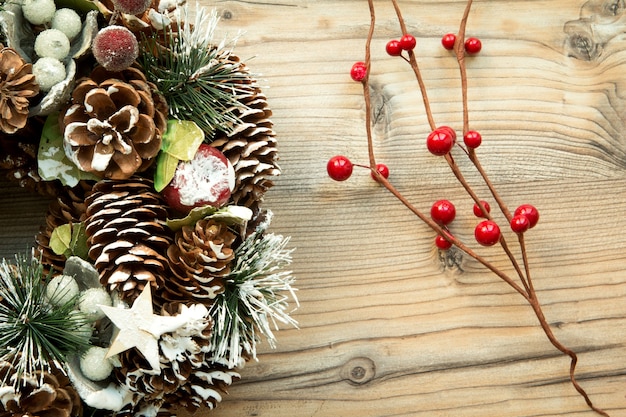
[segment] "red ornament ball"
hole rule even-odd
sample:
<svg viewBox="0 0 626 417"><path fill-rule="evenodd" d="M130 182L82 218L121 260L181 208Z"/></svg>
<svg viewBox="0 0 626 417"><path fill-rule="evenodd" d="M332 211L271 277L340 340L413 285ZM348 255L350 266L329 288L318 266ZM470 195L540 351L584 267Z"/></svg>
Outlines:
<svg viewBox="0 0 626 417"><path fill-rule="evenodd" d="M494 222L490 220L486 220L479 223L476 227L474 233L476 241L480 244L484 246L492 246L498 242L501 236L501 232L499 226Z"/></svg>
<svg viewBox="0 0 626 417"><path fill-rule="evenodd" d="M427 138L427 147L430 152L434 155L439 156L445 155L451 151L455 143L456 136L453 130L447 126L443 126L438 128L431 132Z"/></svg>
<svg viewBox="0 0 626 417"><path fill-rule="evenodd" d="M109 71L116 72L122 71L130 67L138 56L139 50L137 39L133 33L125 27L116 25L112 25L104 28L99 31L93 40L92 45L92 51L95 58L99 64Z"/></svg>
<svg viewBox="0 0 626 417"><path fill-rule="evenodd" d="M388 178L390 174L390 170L389 169L385 164L380 163L376 165L376 169L380 175L386 179ZM372 178L377 181L377 178L373 172L371 172Z"/></svg>
<svg viewBox="0 0 626 417"><path fill-rule="evenodd" d="M464 44L466 52L470 54L476 54L480 52L482 48L482 44L480 40L479 39L474 37L471 37L466 39L465 44Z"/></svg>
<svg viewBox="0 0 626 417"><path fill-rule="evenodd" d="M386 45L386 51L389 55L394 56L400 56L402 53L403 49L401 45L399 40L390 40Z"/></svg>
<svg viewBox="0 0 626 417"><path fill-rule="evenodd" d="M451 242L444 237L440 235L437 235L435 239L435 244L438 249L443 250L447 250L449 249L453 246L452 242Z"/></svg>
<svg viewBox="0 0 626 417"><path fill-rule="evenodd" d="M456 214L456 210L454 204L448 200L437 200L432 206L430 211L431 217L434 221L441 225L447 225L451 223L454 219Z"/></svg>
<svg viewBox="0 0 626 417"><path fill-rule="evenodd" d="M354 81L361 82L366 77L367 73L367 67L365 63L360 61L355 63L354 63L351 69L350 73L351 77Z"/></svg>
<svg viewBox="0 0 626 417"><path fill-rule="evenodd" d="M416 39L413 35L409 34L404 34L399 41L400 45L401 48L406 51L412 50L415 48L416 44Z"/></svg>
<svg viewBox="0 0 626 417"><path fill-rule="evenodd" d="M524 214L520 214L512 217L510 224L512 231L519 234L526 232L530 227L530 222L527 216L523 215Z"/></svg>
<svg viewBox="0 0 626 417"><path fill-rule="evenodd" d="M480 218L485 217L485 216L480 206L476 203L475 203L473 207L473 212L475 216ZM484 209L489 214L491 209L489 203L481 199L480 204Z"/></svg>
<svg viewBox="0 0 626 417"><path fill-rule="evenodd" d="M137 15L142 13L148 9L152 2L152 0L112 0L115 9L121 12L126 14Z"/></svg>
<svg viewBox="0 0 626 417"><path fill-rule="evenodd" d="M538 223L539 219L539 213L537 209L533 206L529 204L525 204L518 207L514 212L514 216L522 215L528 218L529 222L529 228L533 228Z"/></svg>
<svg viewBox="0 0 626 417"><path fill-rule="evenodd" d="M456 40L456 35L452 33L448 33L442 37L441 42L443 47L448 50L453 50Z"/></svg>
<svg viewBox="0 0 626 417"><path fill-rule="evenodd" d="M482 137L480 133L479 132L470 130L464 136L464 142L467 147L473 149L477 148L481 145L482 141Z"/></svg>
<svg viewBox="0 0 626 417"><path fill-rule="evenodd" d="M338 155L331 158L330 159L327 164L327 172L330 177L331 178L336 181L344 181L348 179L351 175L353 171L353 165L350 160L346 156Z"/></svg>

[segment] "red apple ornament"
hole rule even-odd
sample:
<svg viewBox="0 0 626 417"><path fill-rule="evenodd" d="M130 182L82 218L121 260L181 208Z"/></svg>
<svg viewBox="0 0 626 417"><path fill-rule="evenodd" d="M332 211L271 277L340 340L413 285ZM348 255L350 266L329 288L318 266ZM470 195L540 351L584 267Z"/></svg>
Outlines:
<svg viewBox="0 0 626 417"><path fill-rule="evenodd" d="M189 161L181 161L177 167L173 179L161 192L169 206L174 210L181 213L187 213L194 208L207 206L220 207L228 202L235 183L235 175L233 167L223 153L210 145L202 144L193 159Z"/></svg>

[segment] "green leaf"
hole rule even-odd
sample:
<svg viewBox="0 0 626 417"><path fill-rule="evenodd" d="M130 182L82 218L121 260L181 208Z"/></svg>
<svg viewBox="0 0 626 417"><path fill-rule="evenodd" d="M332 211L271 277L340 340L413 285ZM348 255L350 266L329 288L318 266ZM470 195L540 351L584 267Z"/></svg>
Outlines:
<svg viewBox="0 0 626 417"><path fill-rule="evenodd" d="M249 208L241 206L227 206L219 210L212 206L205 206L192 209L186 217L179 219L167 219L167 224L170 229L174 231L178 230L187 225L193 225L198 221L205 218L211 218L220 219L223 223L230 224L236 224L240 225L250 220L252 216L252 212Z"/></svg>
<svg viewBox="0 0 626 417"><path fill-rule="evenodd" d="M88 253L87 237L83 223L77 223L73 224L66 224L56 227L51 234L49 247L58 255L62 255L68 258L71 256L77 256L83 259L87 259Z"/></svg>
<svg viewBox="0 0 626 417"><path fill-rule="evenodd" d="M70 224L65 224L55 228L51 234L49 247L58 255L63 255L69 257L71 253L70 249L72 240L72 228Z"/></svg>
<svg viewBox="0 0 626 417"><path fill-rule="evenodd" d="M64 150L63 137L58 121L58 113L54 113L48 116L44 125L40 141L38 155L38 172L42 179L46 181L51 181L57 179L67 186L74 187L81 179L90 180L99 180L95 175L80 170L66 155Z"/></svg>
<svg viewBox="0 0 626 417"><path fill-rule="evenodd" d="M167 129L163 137L162 150L174 157L184 161L188 161L194 158L199 147L202 143L205 137L204 133L195 122L186 120L168 120Z"/></svg>
<svg viewBox="0 0 626 417"><path fill-rule="evenodd" d="M92 1L88 0L55 0L55 2L57 9L64 8L69 8L74 10L80 13L86 13L91 10L98 10L97 4Z"/></svg>
<svg viewBox="0 0 626 417"><path fill-rule="evenodd" d="M154 178L154 187L157 192L161 191L170 183L174 176L177 167L180 160L163 151L159 153L157 160L156 167Z"/></svg>

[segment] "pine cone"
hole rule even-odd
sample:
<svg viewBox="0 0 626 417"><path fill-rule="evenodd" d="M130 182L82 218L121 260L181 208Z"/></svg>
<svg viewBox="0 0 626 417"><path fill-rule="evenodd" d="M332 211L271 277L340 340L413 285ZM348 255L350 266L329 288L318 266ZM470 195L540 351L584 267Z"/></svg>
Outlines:
<svg viewBox="0 0 626 417"><path fill-rule="evenodd" d="M94 260L94 264L100 275L100 282L111 291L118 290L122 299L129 302L135 299L147 284L151 284L155 288L161 287L168 272L168 262L164 255L172 241L171 232L165 223L167 212L160 196L154 192L152 182L143 178L135 177L125 181L102 180L93 187L93 191L86 201L87 206L85 223L89 249L89 257Z"/></svg>
<svg viewBox="0 0 626 417"><path fill-rule="evenodd" d="M49 247L51 235L56 227L71 223L78 223L84 221L86 213L85 197L91 192L92 184L82 180L79 184L72 188L64 188L57 198L50 203L46 216L46 225L41 228L35 239L37 244L36 254L41 257L41 262L44 267L44 271L47 275L52 269L54 275L62 273L65 265L66 257L62 255L58 255Z"/></svg>
<svg viewBox="0 0 626 417"><path fill-rule="evenodd" d="M236 238L226 225L211 219L204 219L199 221L193 226L185 226L175 233L174 242L167 250L167 256L173 276L166 283L162 297L171 301L187 300L191 301L204 299L208 303L224 290L223 276L230 271L230 263L234 256L231 246Z"/></svg>
<svg viewBox="0 0 626 417"><path fill-rule="evenodd" d="M6 392L7 386L3 387L3 397L0 403L0 417L77 417L82 415L82 404L79 396L66 376L55 366L51 371L43 374L38 374L31 378L21 377L19 384L19 392ZM17 376L13 367L7 362L1 362L0 367L0 381L6 381L11 385ZM43 384L38 383L43 376Z"/></svg>
<svg viewBox="0 0 626 417"><path fill-rule="evenodd" d="M90 77L81 79L72 93L71 105L65 113L61 123L64 134L64 141L69 158L84 171L93 173L103 178L120 179L127 179L137 172L142 172L152 164L160 149L162 138L166 125L165 115L162 110L165 102L160 97L153 85L149 84L143 74L139 70L120 73L110 73L99 70L93 72ZM125 73L132 74L132 78L125 77ZM101 81L102 75L111 77Z"/></svg>
<svg viewBox="0 0 626 417"><path fill-rule="evenodd" d="M26 63L14 49L0 46L0 131L10 134L13 134L26 125L29 112L29 98L36 96L39 92L39 87L32 72L32 64Z"/></svg>
<svg viewBox="0 0 626 417"><path fill-rule="evenodd" d="M276 164L278 160L275 135L270 118L272 114L266 99L254 78L248 77L241 80L241 84L237 88L244 91L237 92L239 102L248 108L237 110L241 122L232 133L218 132L212 144L225 154L235 169L236 177L236 183L232 198L235 204L246 206L254 210L262 200L264 194L273 184L271 178L280 174L280 167ZM236 57L231 55L228 59L232 60L233 64L240 66L240 72L249 74L248 68Z"/></svg>

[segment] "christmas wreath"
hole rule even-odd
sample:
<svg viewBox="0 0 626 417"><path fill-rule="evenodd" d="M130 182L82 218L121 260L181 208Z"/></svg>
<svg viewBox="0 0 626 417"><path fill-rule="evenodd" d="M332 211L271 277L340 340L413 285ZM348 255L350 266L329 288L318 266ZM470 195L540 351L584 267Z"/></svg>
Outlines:
<svg viewBox="0 0 626 417"><path fill-rule="evenodd" d="M254 75L233 53L234 40L214 41L218 13L179 2L141 0L24 0L0 2L0 169L6 178L53 199L31 252L0 263L0 416L71 416L94 415L137 416L175 415L175 409L214 408L245 362L256 358L257 344L264 339L274 347L276 323L297 324L289 315L289 299L296 303L291 272L283 270L292 260L287 238L267 232L272 213L259 207L264 195L280 172L270 109Z"/></svg>

